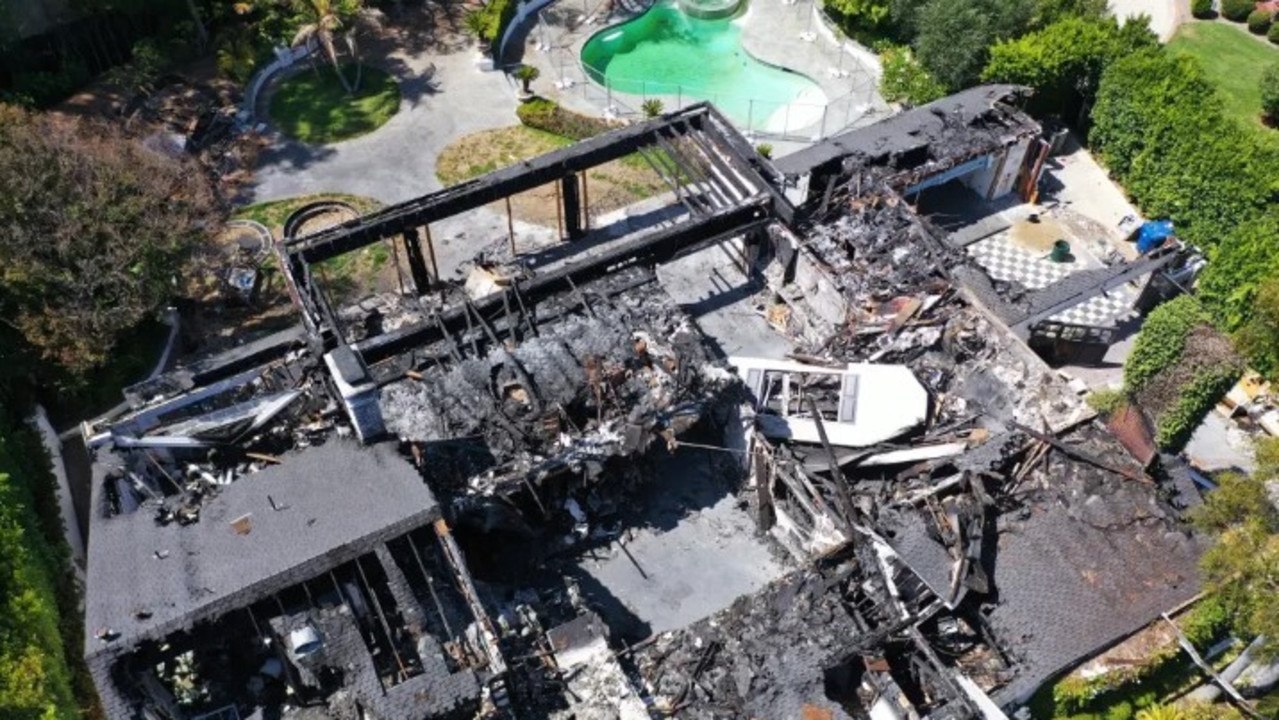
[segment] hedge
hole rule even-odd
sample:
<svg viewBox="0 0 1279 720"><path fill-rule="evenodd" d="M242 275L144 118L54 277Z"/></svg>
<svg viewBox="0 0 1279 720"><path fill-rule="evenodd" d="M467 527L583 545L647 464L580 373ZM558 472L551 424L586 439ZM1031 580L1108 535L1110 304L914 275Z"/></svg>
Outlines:
<svg viewBox="0 0 1279 720"><path fill-rule="evenodd" d="M1228 19L1237 22L1244 22L1248 17L1256 8L1256 4L1255 0L1221 0L1222 15Z"/></svg>
<svg viewBox="0 0 1279 720"><path fill-rule="evenodd" d="M1157 418L1155 432L1155 441L1162 448L1174 453L1183 448L1205 417L1238 380L1244 369L1242 363L1228 363L1199 368L1191 382L1181 387L1176 404Z"/></svg>
<svg viewBox="0 0 1279 720"><path fill-rule="evenodd" d="M1191 0L1191 12L1194 17L1202 19L1211 18L1213 15L1213 0Z"/></svg>
<svg viewBox="0 0 1279 720"><path fill-rule="evenodd" d="M58 595L70 571L68 552L60 534L61 528L44 528L38 519L42 514L35 487L49 483L45 457L31 431L25 428L13 428L0 436L0 716L9 720L68 720L81 717L72 688L72 677L64 651L82 636L76 632L74 638L64 637L64 632L80 624L76 605L64 606L60 621Z"/></svg>
<svg viewBox="0 0 1279 720"><path fill-rule="evenodd" d="M1169 369L1181 359L1186 340L1194 328L1207 322L1209 318L1202 306L1195 297L1183 295L1159 306L1147 317L1135 341L1133 349L1125 363L1124 370L1124 382L1127 390L1134 393L1143 389L1156 375Z"/></svg>
<svg viewBox="0 0 1279 720"><path fill-rule="evenodd" d="M539 97L521 104L517 110L518 117L524 125L577 141L598 135L616 127L608 121L587 116L567 110L550 100Z"/></svg>
<svg viewBox="0 0 1279 720"><path fill-rule="evenodd" d="M497 44L500 40L504 31L516 14L519 4L519 0L490 0L487 4L470 11L480 18L479 27L481 39L491 44L493 53L495 56L498 50Z"/></svg>
<svg viewBox="0 0 1279 720"><path fill-rule="evenodd" d="M1254 34L1261 35L1267 34L1272 24L1272 13L1266 10L1258 9L1251 12L1247 17L1247 24L1249 31Z"/></svg>
<svg viewBox="0 0 1279 720"><path fill-rule="evenodd" d="M1279 25L1272 24L1267 33L1267 39L1272 43L1279 44Z"/></svg>
<svg viewBox="0 0 1279 720"><path fill-rule="evenodd" d="M1193 57L1149 49L1115 61L1103 73L1093 112L1089 143L1146 216L1174 218L1182 238L1210 252L1239 225L1259 216L1273 199L1274 169L1279 163L1279 142L1260 141L1257 129L1249 128L1223 114L1218 94Z"/></svg>

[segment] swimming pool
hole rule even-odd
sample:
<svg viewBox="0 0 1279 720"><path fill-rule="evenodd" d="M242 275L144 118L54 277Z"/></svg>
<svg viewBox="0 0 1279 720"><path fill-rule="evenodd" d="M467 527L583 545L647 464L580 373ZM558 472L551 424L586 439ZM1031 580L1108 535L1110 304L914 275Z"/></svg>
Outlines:
<svg viewBox="0 0 1279 720"><path fill-rule="evenodd" d="M583 46L580 59L590 78L616 92L648 96L661 95L711 101L735 122L750 129L776 131L805 127L808 118L818 121L827 100L819 85L804 75L756 60L741 45L741 27L733 18L701 19L684 14L673 0L662 0L638 17L595 33Z"/></svg>

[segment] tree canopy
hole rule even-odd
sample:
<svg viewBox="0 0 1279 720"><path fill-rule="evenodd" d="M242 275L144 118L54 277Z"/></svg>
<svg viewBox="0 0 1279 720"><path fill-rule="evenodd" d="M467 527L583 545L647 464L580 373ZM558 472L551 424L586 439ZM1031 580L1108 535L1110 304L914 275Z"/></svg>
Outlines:
<svg viewBox="0 0 1279 720"><path fill-rule="evenodd" d="M917 29L914 46L921 64L950 91L957 91L976 83L987 60L989 48L998 41L1015 36L1024 31L1034 11L1034 4L1013 0L928 0L914 20Z"/></svg>
<svg viewBox="0 0 1279 720"><path fill-rule="evenodd" d="M175 279L194 244L208 235L220 218L211 182L194 162L149 148L111 128L34 114L9 106L0 106L0 314L7 326L5 335L16 334L22 345L7 352L6 362L27 361L33 374L48 378L35 361L39 357L72 374L83 374L106 359L118 337L172 299Z"/></svg>
<svg viewBox="0 0 1279 720"><path fill-rule="evenodd" d="M995 44L990 50L990 59L982 74L983 81L1006 82L1027 85L1035 89L1029 109L1037 114L1056 114L1071 121L1093 103L1103 70L1114 61L1139 50L1158 47L1158 39L1150 29L1148 19L1130 19L1122 25L1112 16L1068 15L1037 31Z"/></svg>
<svg viewBox="0 0 1279 720"><path fill-rule="evenodd" d="M1273 601L1279 591L1279 512L1268 496L1266 482L1279 480L1279 470L1275 461L1279 456L1279 439L1270 438L1258 442L1259 468L1252 477L1230 473L1218 477L1219 487L1207 496L1204 505L1197 509L1191 518L1198 527L1214 536L1215 542L1201 560L1208 588L1231 607L1235 632L1251 636L1266 636L1258 654L1265 658L1279 657L1279 605Z"/></svg>

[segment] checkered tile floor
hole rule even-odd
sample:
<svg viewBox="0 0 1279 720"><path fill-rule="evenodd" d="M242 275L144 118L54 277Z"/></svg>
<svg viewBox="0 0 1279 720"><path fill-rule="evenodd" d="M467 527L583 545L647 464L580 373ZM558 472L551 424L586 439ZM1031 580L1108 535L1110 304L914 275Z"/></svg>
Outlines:
<svg viewBox="0 0 1279 720"><path fill-rule="evenodd" d="M1079 263L1053 263L1048 258L1048 253L1036 253L1018 246L1001 234L970 245L966 250L993 280L1015 281L1031 291L1040 290L1066 277L1075 271L1085 267ZM1112 290L1105 295L1100 295L1051 317L1051 321L1095 327L1109 327L1130 313L1135 297L1130 288L1123 287Z"/></svg>
<svg viewBox="0 0 1279 720"><path fill-rule="evenodd" d="M970 245L966 250L986 271L991 278L1002 281L1016 281L1029 290L1039 290L1069 275L1072 269L1070 265L1050 262L1047 258L1047 253L1034 253L1012 243L1008 238L1001 234Z"/></svg>
<svg viewBox="0 0 1279 720"><path fill-rule="evenodd" d="M1133 312L1132 305L1135 299L1129 288L1115 288L1105 295L1099 295L1048 318L1050 321L1093 327L1110 327Z"/></svg>

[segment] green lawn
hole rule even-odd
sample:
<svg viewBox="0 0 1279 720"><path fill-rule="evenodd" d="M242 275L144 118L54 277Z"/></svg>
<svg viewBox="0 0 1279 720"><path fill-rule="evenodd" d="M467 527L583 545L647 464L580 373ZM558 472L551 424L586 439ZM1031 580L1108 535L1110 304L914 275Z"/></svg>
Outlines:
<svg viewBox="0 0 1279 720"><path fill-rule="evenodd" d="M271 100L269 114L272 121L283 133L304 142L316 144L332 143L371 132L385 123L399 110L400 93L395 79L385 72L368 66L363 67L360 88L353 94L347 93L332 66L325 65L317 72L304 71L282 81ZM354 81L356 70L355 65L343 65L342 70L349 81Z"/></svg>
<svg viewBox="0 0 1279 720"><path fill-rule="evenodd" d="M1250 37L1246 27L1221 20L1206 22L1190 22L1182 25L1168 45L1169 49L1195 56L1204 68L1208 79L1219 89L1224 108L1228 113L1245 121L1250 125L1261 126L1260 117L1261 109L1259 79L1263 69L1269 65L1279 63L1279 48Z"/></svg>

